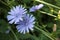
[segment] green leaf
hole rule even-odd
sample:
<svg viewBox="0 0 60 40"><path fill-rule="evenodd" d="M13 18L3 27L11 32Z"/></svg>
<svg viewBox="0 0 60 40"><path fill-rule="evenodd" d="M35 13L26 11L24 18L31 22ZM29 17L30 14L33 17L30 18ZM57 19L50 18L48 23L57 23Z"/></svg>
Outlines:
<svg viewBox="0 0 60 40"><path fill-rule="evenodd" d="M51 40L43 34L41 33L39 37L40 40Z"/></svg>
<svg viewBox="0 0 60 40"><path fill-rule="evenodd" d="M0 20L0 32L5 33L8 28L9 25L3 20Z"/></svg>

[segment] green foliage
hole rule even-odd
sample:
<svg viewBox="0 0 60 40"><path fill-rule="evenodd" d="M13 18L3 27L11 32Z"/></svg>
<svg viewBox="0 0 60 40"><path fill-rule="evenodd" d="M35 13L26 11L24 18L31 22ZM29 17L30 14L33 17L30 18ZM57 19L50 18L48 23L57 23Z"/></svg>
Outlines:
<svg viewBox="0 0 60 40"><path fill-rule="evenodd" d="M0 32L4 33L7 29L8 31L8 26L9 26L4 20L0 20Z"/></svg>
<svg viewBox="0 0 60 40"><path fill-rule="evenodd" d="M60 38L60 19L58 17L59 13L58 15L58 11L60 10L60 0L52 0L54 1L50 0L0 0L0 40L56 40L56 38ZM34 29L34 31L30 31L29 33L24 34L18 33L16 29L14 24L10 25L7 20L7 18L6 18L8 13L12 7L18 5L22 5L26 7L27 9L31 8L33 4L34 5L40 4L40 3L44 4L44 7L39 10L38 10L34 12L28 14L33 14L35 16L36 20L35 19L36 23ZM56 24L56 31L53 31L54 24ZM9 33L6 33L7 30L10 30ZM30 10L28 10L28 11L29 11ZM56 19L56 20L55 21L55 19Z"/></svg>

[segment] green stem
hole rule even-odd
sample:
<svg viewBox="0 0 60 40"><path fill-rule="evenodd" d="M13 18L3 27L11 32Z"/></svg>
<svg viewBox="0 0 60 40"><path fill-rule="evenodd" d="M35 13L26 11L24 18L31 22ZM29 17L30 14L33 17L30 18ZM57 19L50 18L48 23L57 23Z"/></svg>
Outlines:
<svg viewBox="0 0 60 40"><path fill-rule="evenodd" d="M34 27L40 31L46 36L52 40L54 40L50 35L41 29L38 28L38 27Z"/></svg>
<svg viewBox="0 0 60 40"><path fill-rule="evenodd" d="M36 35L26 34L30 36L29 37L35 38L35 40L39 40L38 36L37 38Z"/></svg>
<svg viewBox="0 0 60 40"><path fill-rule="evenodd" d="M46 14L50 16L56 17L58 17L52 14L48 13L47 13L43 11L38 11L44 14Z"/></svg>
<svg viewBox="0 0 60 40"><path fill-rule="evenodd" d="M40 28L43 28L45 31L49 33L50 32L46 29L45 28L47 25L44 27L44 24L43 26L41 21L41 23L42 27L38 24L38 23L37 21L37 26Z"/></svg>
<svg viewBox="0 0 60 40"><path fill-rule="evenodd" d="M11 7L9 5L4 2L0 0L0 2L9 7L10 9Z"/></svg>
<svg viewBox="0 0 60 40"><path fill-rule="evenodd" d="M11 28L10 26L9 28L14 36L16 40L18 40L17 36L16 35L12 29Z"/></svg>
<svg viewBox="0 0 60 40"><path fill-rule="evenodd" d="M56 6L46 2L39 0L34 0L39 2L47 5L55 8L60 9L60 7Z"/></svg>

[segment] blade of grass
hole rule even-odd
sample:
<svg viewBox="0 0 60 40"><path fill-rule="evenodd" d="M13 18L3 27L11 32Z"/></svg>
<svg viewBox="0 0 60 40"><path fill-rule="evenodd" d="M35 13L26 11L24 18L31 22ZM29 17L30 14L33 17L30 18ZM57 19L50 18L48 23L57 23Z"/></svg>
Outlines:
<svg viewBox="0 0 60 40"><path fill-rule="evenodd" d="M46 2L39 0L34 0L39 2L47 5L55 8L60 9L60 7L56 6Z"/></svg>
<svg viewBox="0 0 60 40"><path fill-rule="evenodd" d="M40 29L37 27L35 27L36 29L40 31L46 36L52 40L56 40L54 39L47 33L41 29Z"/></svg>
<svg viewBox="0 0 60 40"><path fill-rule="evenodd" d="M38 11L44 14L46 14L53 17L58 17L54 15L43 11Z"/></svg>
<svg viewBox="0 0 60 40"><path fill-rule="evenodd" d="M9 7L10 9L11 7L9 5L4 2L0 0L0 2Z"/></svg>
<svg viewBox="0 0 60 40"><path fill-rule="evenodd" d="M16 35L12 29L10 28L12 27L8 27L14 36L16 40L18 40L17 36Z"/></svg>

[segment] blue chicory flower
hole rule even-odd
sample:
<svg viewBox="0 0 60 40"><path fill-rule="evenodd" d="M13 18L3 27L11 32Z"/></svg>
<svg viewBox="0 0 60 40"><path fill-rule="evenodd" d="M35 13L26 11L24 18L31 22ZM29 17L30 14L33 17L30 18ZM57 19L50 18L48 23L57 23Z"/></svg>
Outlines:
<svg viewBox="0 0 60 40"><path fill-rule="evenodd" d="M38 4L40 5L33 6L28 10L31 12L33 12L40 9L45 5L42 4Z"/></svg>
<svg viewBox="0 0 60 40"><path fill-rule="evenodd" d="M33 15L26 14L23 19L24 20L17 23L18 25L16 27L18 31L19 32L25 34L27 32L28 34L29 30L33 30L33 28L35 23L34 19L35 21L35 17L33 17Z"/></svg>
<svg viewBox="0 0 60 40"><path fill-rule="evenodd" d="M13 7L10 12L7 13L10 15L7 15L7 18L10 24L14 23L15 25L18 21L19 23L19 20L23 20L23 16L27 13L26 9L23 7L21 6L23 5L18 5L20 6Z"/></svg>

